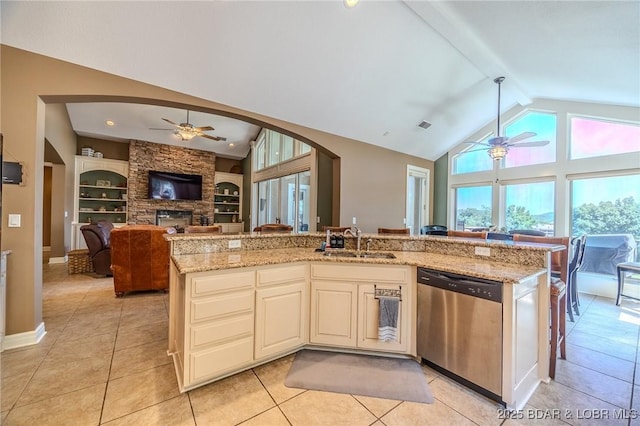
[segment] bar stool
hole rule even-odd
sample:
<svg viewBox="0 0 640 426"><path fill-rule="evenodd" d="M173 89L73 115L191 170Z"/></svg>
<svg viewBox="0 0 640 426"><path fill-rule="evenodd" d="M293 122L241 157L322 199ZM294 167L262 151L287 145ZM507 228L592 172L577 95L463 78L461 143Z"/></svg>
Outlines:
<svg viewBox="0 0 640 426"><path fill-rule="evenodd" d="M616 303L617 307L621 304L621 300L622 296L629 297L637 300L636 297L627 296L623 294L623 290L625 278L625 272L631 272L640 273L640 263L636 262L624 262L617 265L618 289Z"/></svg>
<svg viewBox="0 0 640 426"><path fill-rule="evenodd" d="M551 277L550 293L551 327L551 331L550 346L551 344L549 371L549 375L551 379L555 379L557 352L558 346L560 346L560 357L566 360L566 346L565 341L566 319L566 285L560 278Z"/></svg>
<svg viewBox="0 0 640 426"><path fill-rule="evenodd" d="M410 229L408 228L378 228L378 234L388 234L405 235L409 235L410 233Z"/></svg>

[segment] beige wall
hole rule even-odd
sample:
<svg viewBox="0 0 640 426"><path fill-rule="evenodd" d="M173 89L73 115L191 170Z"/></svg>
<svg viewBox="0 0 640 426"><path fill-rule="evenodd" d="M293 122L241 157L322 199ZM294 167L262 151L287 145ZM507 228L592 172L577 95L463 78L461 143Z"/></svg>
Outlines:
<svg viewBox="0 0 640 426"><path fill-rule="evenodd" d="M364 144L351 140L212 102L30 53L2 45L1 82L2 132L4 136L4 151L7 161L24 161L27 175L25 186L7 185L3 186L2 231L2 249L14 250L8 264L7 319L7 334L33 331L42 321L41 295L42 277L41 262L42 190L43 148L45 124L45 104L88 101L134 101L200 110L238 118L291 135L329 153L333 157L341 157L341 170L335 172L341 176L340 204L340 223L350 223L351 216L357 216L359 225L366 231L372 231L379 226L399 226L402 222L405 207L406 165L412 164L433 170L432 162ZM22 228L6 228L6 218L8 213L21 213L23 224Z"/></svg>
<svg viewBox="0 0 640 426"><path fill-rule="evenodd" d="M63 257L69 249L71 244L71 225L73 205L74 159L76 147L76 136L71 125L66 108L63 104L46 104L45 131L46 139L57 154L63 167L63 174L59 170L54 174L53 189L56 199L52 204L52 228L57 231L52 236L51 246L53 252L49 254L53 257ZM64 215L66 210L68 214L65 219Z"/></svg>

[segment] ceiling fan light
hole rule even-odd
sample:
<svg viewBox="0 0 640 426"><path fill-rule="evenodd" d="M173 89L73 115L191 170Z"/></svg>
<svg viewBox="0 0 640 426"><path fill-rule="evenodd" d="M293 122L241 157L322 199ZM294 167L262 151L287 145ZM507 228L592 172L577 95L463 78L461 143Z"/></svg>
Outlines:
<svg viewBox="0 0 640 426"><path fill-rule="evenodd" d="M508 152L508 148L504 146L494 146L488 150L488 155L494 160L498 161L504 158Z"/></svg>
<svg viewBox="0 0 640 426"><path fill-rule="evenodd" d="M192 139L198 134L193 131L188 129L180 129L175 131L175 134L180 137L182 141L188 141Z"/></svg>

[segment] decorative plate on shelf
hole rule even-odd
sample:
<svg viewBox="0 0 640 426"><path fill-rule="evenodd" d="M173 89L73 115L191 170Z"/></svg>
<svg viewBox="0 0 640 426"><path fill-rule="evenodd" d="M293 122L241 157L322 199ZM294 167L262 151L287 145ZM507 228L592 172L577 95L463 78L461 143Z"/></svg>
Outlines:
<svg viewBox="0 0 640 426"><path fill-rule="evenodd" d="M96 180L96 186L110 187L111 186L111 182L108 180Z"/></svg>

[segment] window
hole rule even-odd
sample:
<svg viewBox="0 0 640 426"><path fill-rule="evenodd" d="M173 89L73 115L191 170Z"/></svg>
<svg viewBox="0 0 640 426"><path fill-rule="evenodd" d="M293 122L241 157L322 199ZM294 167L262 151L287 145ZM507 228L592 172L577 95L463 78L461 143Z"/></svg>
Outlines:
<svg viewBox="0 0 640 426"><path fill-rule="evenodd" d="M554 192L555 186L554 182L538 182L534 183L514 184L508 184L504 186L504 210L503 212L505 224L504 228L508 231L516 229L528 229L541 231L550 236L554 235L554 220L555 216L554 199Z"/></svg>
<svg viewBox="0 0 640 426"><path fill-rule="evenodd" d="M581 117L571 117L570 122L570 159L577 159L616 154L628 153L640 151L640 125L589 118Z"/></svg>
<svg viewBox="0 0 640 426"><path fill-rule="evenodd" d="M479 228L489 228L492 224L492 186L460 187L456 189L456 198L455 196L456 207L455 230L471 230Z"/></svg>
<svg viewBox="0 0 640 426"><path fill-rule="evenodd" d="M505 158L504 165L506 168L523 166L553 162L556 160L556 134L557 122L555 114L534 111L530 111L505 127L504 132L505 136L512 137L516 136L524 132L535 132L536 136L523 140L527 142L538 141L549 141L549 144L539 147L512 147Z"/></svg>
<svg viewBox="0 0 640 426"><path fill-rule="evenodd" d="M571 213L572 235L589 234L615 234L619 233L632 234L636 241L640 241L640 174L630 175L576 179L571 181Z"/></svg>
<svg viewBox="0 0 640 426"><path fill-rule="evenodd" d="M291 137L265 128L260 134L257 140L256 146L254 150L255 160L254 159L255 170L261 170L281 163L306 154L311 152L310 146Z"/></svg>
<svg viewBox="0 0 640 426"><path fill-rule="evenodd" d="M267 129L262 130L253 149L255 171L253 175L252 212L252 227L268 223L279 223L291 225L296 232L308 232L310 227L310 218L316 216L316 212L310 209L315 206L311 199L314 195L311 187L313 165L315 161L315 153L308 144L299 141L292 137Z"/></svg>
<svg viewBox="0 0 640 426"><path fill-rule="evenodd" d="M304 172L267 180L257 183L258 214L257 214L259 224L271 223L280 223L290 225L299 232L305 232L309 230L310 207L310 172Z"/></svg>
<svg viewBox="0 0 640 426"><path fill-rule="evenodd" d="M489 157L486 147L481 145L470 145L469 147L455 155L453 159L452 172L454 174L459 174L492 170L493 168L493 160ZM493 133L480 141L482 143L487 143L490 138L494 137Z"/></svg>

